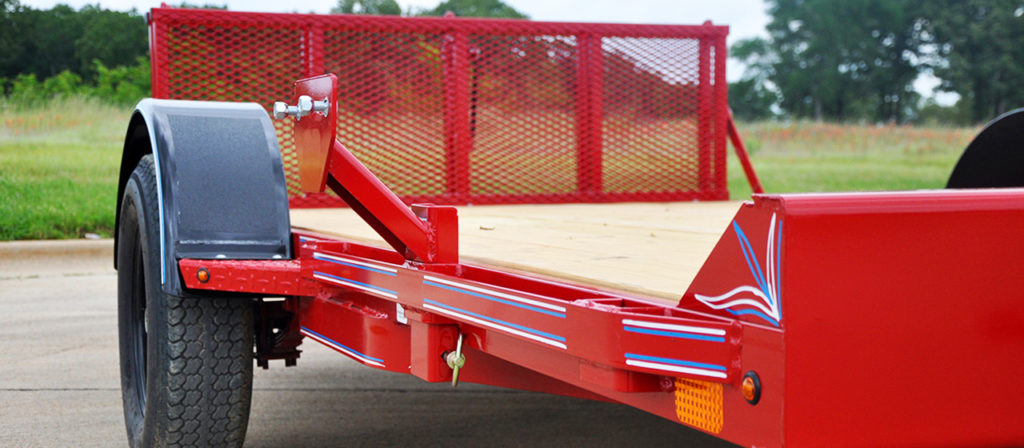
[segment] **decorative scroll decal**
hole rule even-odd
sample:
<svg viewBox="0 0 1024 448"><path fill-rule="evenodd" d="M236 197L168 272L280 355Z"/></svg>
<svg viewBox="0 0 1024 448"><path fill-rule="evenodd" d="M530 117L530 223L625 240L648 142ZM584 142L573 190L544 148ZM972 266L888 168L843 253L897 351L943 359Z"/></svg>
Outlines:
<svg viewBox="0 0 1024 448"><path fill-rule="evenodd" d="M778 288L781 269L781 260L782 222L777 220L774 212L771 219L767 243L766 271L762 269L751 244L738 224L734 220L732 226L736 233L748 267L756 284L739 286L723 294L716 296L710 296L695 294L696 299L714 309L724 309L735 316L752 315L762 318L778 328L781 317L780 297Z"/></svg>

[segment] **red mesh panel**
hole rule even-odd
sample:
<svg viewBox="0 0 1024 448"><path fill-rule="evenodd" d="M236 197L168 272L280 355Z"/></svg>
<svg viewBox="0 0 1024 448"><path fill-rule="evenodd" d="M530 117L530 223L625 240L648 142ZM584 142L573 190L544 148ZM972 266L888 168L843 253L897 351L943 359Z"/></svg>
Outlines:
<svg viewBox="0 0 1024 448"><path fill-rule="evenodd" d="M387 185L408 202L485 203L727 199L725 164L725 106L724 64L726 27L589 24L446 18L406 18L348 15L273 14L158 8L150 13L154 96L160 98L259 102L269 109L274 101L290 99L293 80L331 71L339 76L338 138ZM328 194L300 195L290 119L275 121L293 206L336 206L341 202Z"/></svg>
<svg viewBox="0 0 1024 448"><path fill-rule="evenodd" d="M701 118L698 114L699 90L699 68L697 64L679 65L678 61L698 61L699 39L617 38L603 39L604 57L603 166L605 191L617 193L700 191L700 154L698 130Z"/></svg>
<svg viewBox="0 0 1024 448"><path fill-rule="evenodd" d="M442 36L434 34L388 33L337 29L326 31L325 48L325 70L339 76L338 123L338 138L364 164L397 194L404 197L416 195L434 197L445 194L445 162L443 72L441 62Z"/></svg>
<svg viewBox="0 0 1024 448"><path fill-rule="evenodd" d="M470 122L473 147L470 158L471 196L486 198L485 202L497 202L522 195L570 194L576 191L576 135L577 121L575 113L577 51L574 36L524 36L485 35L472 37L469 42L471 51Z"/></svg>

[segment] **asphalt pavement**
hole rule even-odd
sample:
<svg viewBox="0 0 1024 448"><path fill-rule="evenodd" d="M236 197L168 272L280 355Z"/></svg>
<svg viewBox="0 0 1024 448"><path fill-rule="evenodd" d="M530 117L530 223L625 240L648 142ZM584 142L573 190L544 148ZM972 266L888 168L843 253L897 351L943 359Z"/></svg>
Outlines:
<svg viewBox="0 0 1024 448"><path fill-rule="evenodd" d="M656 447L661 446L730 446L701 433L626 406L467 384L453 390L448 384L431 384L410 376L377 371L307 340L297 367L285 368L279 360L269 370L255 370L253 400L246 447L526 446L537 447L594 446ZM84 241L0 243L0 447L114 447L126 445L120 394L116 318L116 273L112 268L110 240Z"/></svg>

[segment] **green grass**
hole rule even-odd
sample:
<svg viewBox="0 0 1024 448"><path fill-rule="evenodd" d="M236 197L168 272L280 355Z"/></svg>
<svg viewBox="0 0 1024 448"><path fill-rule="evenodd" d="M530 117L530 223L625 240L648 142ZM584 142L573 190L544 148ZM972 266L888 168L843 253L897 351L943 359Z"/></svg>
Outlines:
<svg viewBox="0 0 1024 448"><path fill-rule="evenodd" d="M805 122L789 123L739 123L738 127L751 155L751 160L767 193L899 190L943 188L948 177L963 150L980 128L940 128L896 126L847 125ZM740 199L749 197L751 191L740 165L730 148L728 173L731 198Z"/></svg>
<svg viewBox="0 0 1024 448"><path fill-rule="evenodd" d="M108 237L112 235L116 202L116 185L121 147L131 108L110 106L94 100L72 98L55 101L41 108L25 107L0 103L0 234L0 240L80 238L89 232Z"/></svg>
<svg viewBox="0 0 1024 448"><path fill-rule="evenodd" d="M0 240L81 238L88 232L110 237L113 231L119 157L131 107L115 107L91 99L71 98L32 108L0 103ZM799 122L795 123L740 123L739 129L766 190L770 193L889 190L941 188L964 147L979 129L973 128L923 128L890 126L844 125ZM388 148L375 148L360 157L401 194L413 186L424 187L408 179L401 181L404 171L392 167ZM605 161L629 172L645 172L650 182L666 181L659 174L671 165L649 158L609 153ZM751 193L738 162L729 149L729 187L733 199L747 199ZM444 187L439 172L443 167L442 151L420 161L426 170L435 174L438 188ZM656 130L648 129L638 134L634 144L659 146L660 142L646 142L642 139L677 138L677 129L662 137ZM477 158L490 156L495 167L526 163L506 156L480 153ZM504 191L511 179L490 179L491 187ZM410 142L385 140L381 145L404 149ZM558 161L544 159L551 166ZM672 179L684 183L693 179ZM544 128L557 127L558 121Z"/></svg>

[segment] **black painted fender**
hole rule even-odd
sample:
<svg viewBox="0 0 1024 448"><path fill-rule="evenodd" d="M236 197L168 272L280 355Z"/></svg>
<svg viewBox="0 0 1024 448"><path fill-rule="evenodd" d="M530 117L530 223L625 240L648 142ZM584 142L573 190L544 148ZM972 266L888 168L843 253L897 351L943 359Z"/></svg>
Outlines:
<svg viewBox="0 0 1024 448"><path fill-rule="evenodd" d="M991 121L969 144L955 166L945 188L979 188L1024 187L1024 107L1006 113Z"/></svg>
<svg viewBox="0 0 1024 448"><path fill-rule="evenodd" d="M290 226L287 189L280 152L273 126L265 110L256 103L240 103L147 99L137 104L127 130L121 163L118 188L116 229L119 225L121 202L127 180L141 158L146 154L153 154L157 173L160 232L161 285L167 294L181 295L183 286L176 262L182 258L205 259L285 259L291 256ZM115 231L115 265L116 269L117 237Z"/></svg>

